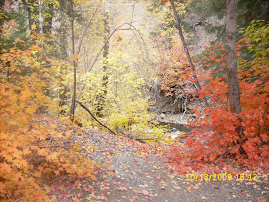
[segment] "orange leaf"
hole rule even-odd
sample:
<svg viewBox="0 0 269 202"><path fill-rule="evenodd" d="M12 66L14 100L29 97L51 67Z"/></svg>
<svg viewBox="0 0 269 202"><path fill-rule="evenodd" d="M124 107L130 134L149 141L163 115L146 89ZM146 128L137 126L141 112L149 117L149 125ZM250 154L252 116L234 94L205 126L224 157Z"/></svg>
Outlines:
<svg viewBox="0 0 269 202"><path fill-rule="evenodd" d="M74 54L73 56L72 54L72 59L73 61L77 61L79 59L79 55L78 54Z"/></svg>
<svg viewBox="0 0 269 202"><path fill-rule="evenodd" d="M131 199L131 201L136 201L137 200L135 196L134 195Z"/></svg>
<svg viewBox="0 0 269 202"><path fill-rule="evenodd" d="M0 170L3 170L1 172L9 173L13 170L9 164L5 163L1 163L0 166Z"/></svg>

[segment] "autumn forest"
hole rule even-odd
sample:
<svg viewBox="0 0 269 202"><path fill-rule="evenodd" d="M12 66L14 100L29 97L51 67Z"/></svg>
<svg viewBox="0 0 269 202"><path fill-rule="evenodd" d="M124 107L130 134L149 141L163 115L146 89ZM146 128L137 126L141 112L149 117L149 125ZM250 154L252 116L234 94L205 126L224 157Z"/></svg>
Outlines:
<svg viewBox="0 0 269 202"><path fill-rule="evenodd" d="M0 201L205 201L255 201L264 202L268 201L269 137L269 3L265 0L0 0L0 188Z"/></svg>

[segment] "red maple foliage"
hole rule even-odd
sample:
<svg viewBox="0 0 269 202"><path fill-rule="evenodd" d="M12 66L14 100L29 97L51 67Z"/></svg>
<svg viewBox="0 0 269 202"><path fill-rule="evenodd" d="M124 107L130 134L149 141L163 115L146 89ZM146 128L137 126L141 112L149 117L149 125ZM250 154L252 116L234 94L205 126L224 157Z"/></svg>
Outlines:
<svg viewBox="0 0 269 202"><path fill-rule="evenodd" d="M208 76L209 80L202 90L199 91L199 98L207 97L210 101L212 108L206 108L203 113L198 111L199 105L193 112L198 115L198 119L189 125L193 128L185 140L184 147L176 143L168 153L168 158L177 165L176 167L180 172L184 173L188 172L192 169L207 172L211 171L220 172L224 165L231 173L233 168L226 163L229 161L251 169L260 168L264 170L268 170L269 160L269 147L268 143L269 139L268 133L269 125L269 95L268 97L269 81L268 76L269 68L263 60L246 61L241 58L238 59L241 97L241 103L242 111L239 115L230 113L228 98L228 88L223 67L225 67L225 54L218 55L214 54L222 49L222 44L208 49L213 55L203 57L200 63L204 64L208 64L213 61L219 64L218 72L225 76L220 78L216 77L213 79L212 73ZM237 55L241 55L240 48L249 45L246 41L242 40L237 44Z"/></svg>

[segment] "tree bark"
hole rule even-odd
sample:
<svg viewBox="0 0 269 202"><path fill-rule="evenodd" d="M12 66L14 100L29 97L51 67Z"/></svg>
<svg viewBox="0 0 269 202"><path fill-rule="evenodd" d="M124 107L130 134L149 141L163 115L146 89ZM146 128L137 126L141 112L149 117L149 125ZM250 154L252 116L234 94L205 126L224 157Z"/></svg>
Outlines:
<svg viewBox="0 0 269 202"><path fill-rule="evenodd" d="M239 79L238 78L237 63L236 52L235 47L236 49L236 26L237 4L237 0L226 0L227 12L226 34L226 43L225 47L226 55L227 70L228 86L229 102L231 110L232 113L236 113L237 114L241 112L240 101Z"/></svg>
<svg viewBox="0 0 269 202"><path fill-rule="evenodd" d="M170 0L170 1L174 15L175 19L177 23L177 27L179 35L183 45L184 49L185 52L190 66L193 73L194 83L197 89L197 90L201 90L201 86L195 73L194 74L195 68L195 67L192 61L189 51L188 46L186 42L182 31L181 24L181 20L178 14L177 13L176 8L174 2L174 0ZM205 97L204 96L203 100L205 107L209 107L209 105Z"/></svg>
<svg viewBox="0 0 269 202"><path fill-rule="evenodd" d="M73 91L72 102L71 106L70 117L71 121L74 121L75 112L76 96L76 83L77 85L76 78L77 62L77 60L74 60L72 56L72 58L73 64L73 80L74 78L73 85ZM71 21L72 43L72 55L73 57L75 54L75 42L74 25L75 18L74 15L74 10L73 3L71 0L71 7L72 17Z"/></svg>

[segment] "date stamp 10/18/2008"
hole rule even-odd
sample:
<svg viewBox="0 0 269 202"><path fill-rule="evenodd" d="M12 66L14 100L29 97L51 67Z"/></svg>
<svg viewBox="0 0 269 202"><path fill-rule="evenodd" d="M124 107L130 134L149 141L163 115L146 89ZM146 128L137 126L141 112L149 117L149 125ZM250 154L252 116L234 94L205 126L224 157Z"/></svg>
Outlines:
<svg viewBox="0 0 269 202"><path fill-rule="evenodd" d="M258 177L257 174L247 174L249 175L241 174L233 174L235 175L229 174L212 174L214 173L208 174L200 174L196 173L198 174L186 174L186 180L189 181L233 181L231 180L240 181L255 181L259 180L256 178Z"/></svg>

